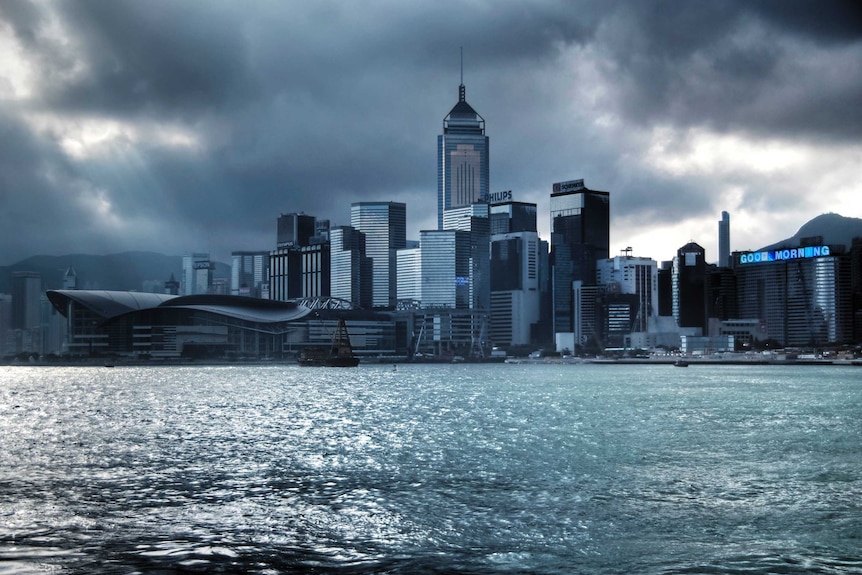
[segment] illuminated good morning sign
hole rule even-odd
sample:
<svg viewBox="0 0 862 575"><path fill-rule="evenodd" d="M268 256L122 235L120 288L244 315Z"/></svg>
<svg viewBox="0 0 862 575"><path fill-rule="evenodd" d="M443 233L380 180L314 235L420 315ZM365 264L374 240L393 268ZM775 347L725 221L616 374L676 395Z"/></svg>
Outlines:
<svg viewBox="0 0 862 575"><path fill-rule="evenodd" d="M828 246L811 246L792 249L786 249L770 251L754 252L740 254L739 259L739 264L765 263L815 257L830 256L830 249Z"/></svg>

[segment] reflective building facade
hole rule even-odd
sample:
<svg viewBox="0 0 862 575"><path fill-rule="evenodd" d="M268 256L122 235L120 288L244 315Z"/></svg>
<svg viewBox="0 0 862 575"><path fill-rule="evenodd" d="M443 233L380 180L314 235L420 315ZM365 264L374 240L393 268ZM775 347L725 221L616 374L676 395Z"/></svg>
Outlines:
<svg viewBox="0 0 862 575"><path fill-rule="evenodd" d="M366 256L366 238L363 233L351 226L338 226L330 230L330 252L331 296L351 302L355 305L364 308L372 308L372 259Z"/></svg>
<svg viewBox="0 0 862 575"><path fill-rule="evenodd" d="M263 285L269 281L269 252L235 251L231 255L231 278L230 295L261 297Z"/></svg>
<svg viewBox="0 0 862 575"><path fill-rule="evenodd" d="M464 231L470 233L470 269L468 277L469 301L468 308L487 311L490 307L490 230L489 205L485 203L477 203L466 206L444 210L444 218L443 229Z"/></svg>
<svg viewBox="0 0 862 575"><path fill-rule="evenodd" d="M421 268L421 303L423 308L439 308L470 309L470 232L457 230L427 230L420 232Z"/></svg>
<svg viewBox="0 0 862 575"><path fill-rule="evenodd" d="M463 82L459 87L459 100L443 121L443 133L438 136L438 229L444 229L443 218L444 210L465 206L487 200L489 189L489 142L485 132L485 121L466 101Z"/></svg>
<svg viewBox="0 0 862 575"><path fill-rule="evenodd" d="M851 297L851 262L849 254L837 253L837 249L826 246L807 246L798 248L756 253L746 252L733 254L737 288L737 304L741 319L759 320L768 338L786 346L812 346L847 343L853 339L853 315Z"/></svg>
<svg viewBox="0 0 862 575"><path fill-rule="evenodd" d="M309 245L311 237L315 235L316 231L316 222L314 216L294 213L282 214L277 221L277 247L298 247Z"/></svg>
<svg viewBox="0 0 862 575"><path fill-rule="evenodd" d="M181 291L183 295L191 295L206 294L211 292L213 280L213 265L210 260L210 253L193 253L183 257L183 273L181 283Z"/></svg>
<svg viewBox="0 0 862 575"><path fill-rule="evenodd" d="M493 344L499 346L525 345L533 342L535 327L540 320L541 306L540 275L540 245L537 232L536 205L519 202L507 202L490 206L490 221L492 230L490 271L491 275L491 310L489 322L489 335Z"/></svg>
<svg viewBox="0 0 862 575"><path fill-rule="evenodd" d="M719 250L718 266L726 268L730 266L730 217L727 211L721 211L722 218L718 223L718 252Z"/></svg>
<svg viewBox="0 0 862 575"><path fill-rule="evenodd" d="M372 306L380 308L394 308L397 301L397 250L406 248L406 204L397 202L359 202L351 204L351 226L365 235L365 255L372 260Z"/></svg>
<svg viewBox="0 0 862 575"><path fill-rule="evenodd" d="M582 287L596 285L596 261L609 258L609 192L586 189L583 180L554 183L550 200L551 232L551 255L553 304L553 333L581 331L574 324L575 316L584 319L583 314L576 314L573 305L573 282L581 282Z"/></svg>
<svg viewBox="0 0 862 575"><path fill-rule="evenodd" d="M693 241L689 243L679 249L673 264L672 281L673 313L679 327L684 328L697 328L701 330L701 335L705 335L707 323L706 290L707 267L704 248Z"/></svg>

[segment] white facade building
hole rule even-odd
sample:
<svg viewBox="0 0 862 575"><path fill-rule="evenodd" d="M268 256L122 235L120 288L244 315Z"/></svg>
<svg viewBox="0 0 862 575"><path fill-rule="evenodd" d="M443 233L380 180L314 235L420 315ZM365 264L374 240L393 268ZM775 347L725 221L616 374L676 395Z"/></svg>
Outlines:
<svg viewBox="0 0 862 575"><path fill-rule="evenodd" d="M373 270L372 275L373 280L372 301L374 307L390 308L395 307L397 296L397 251L406 247L406 204L397 202L358 202L351 205L351 226L365 235L365 253L372 261Z"/></svg>
<svg viewBox="0 0 862 575"><path fill-rule="evenodd" d="M658 271L657 262L649 258L635 257L626 255L597 261L597 284L604 287L609 293L634 294L638 296L638 305L635 315L635 321L632 332L648 332L658 316Z"/></svg>
<svg viewBox="0 0 862 575"><path fill-rule="evenodd" d="M193 253L183 257L183 270L181 284L181 291L182 295L194 295L210 293L212 285L213 267L209 253Z"/></svg>

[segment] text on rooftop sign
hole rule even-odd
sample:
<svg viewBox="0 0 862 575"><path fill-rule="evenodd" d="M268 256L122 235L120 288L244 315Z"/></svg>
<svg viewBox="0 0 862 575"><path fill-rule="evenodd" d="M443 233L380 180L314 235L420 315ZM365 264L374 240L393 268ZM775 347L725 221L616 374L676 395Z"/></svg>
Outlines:
<svg viewBox="0 0 862 575"><path fill-rule="evenodd" d="M585 188L583 179L578 179L564 182L554 183L553 186L553 193L566 192L564 191L580 190Z"/></svg>
<svg viewBox="0 0 862 575"><path fill-rule="evenodd" d="M774 250L768 251L744 253L739 255L739 264L765 263L783 261L805 258L822 257L831 255L829 246L810 246L792 249Z"/></svg>

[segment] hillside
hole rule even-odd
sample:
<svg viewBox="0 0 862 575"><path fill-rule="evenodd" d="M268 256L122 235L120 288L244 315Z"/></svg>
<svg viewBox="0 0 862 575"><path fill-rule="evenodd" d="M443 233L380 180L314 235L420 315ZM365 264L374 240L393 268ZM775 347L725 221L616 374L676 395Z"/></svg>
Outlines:
<svg viewBox="0 0 862 575"><path fill-rule="evenodd" d="M35 271L41 273L43 290L62 289L63 277L69 267L73 267L77 275L79 289L100 289L130 291L142 291L145 281L166 281L173 275L179 281L182 270L182 257L165 255L151 252L126 252L101 256L97 255L75 254L60 256L34 256L9 266L0 266L0 293L9 293L11 289L11 273L15 271ZM214 277L229 277L229 267L217 262Z"/></svg>
<svg viewBox="0 0 862 575"><path fill-rule="evenodd" d="M823 238L823 244L830 245L845 245L849 251L854 237L862 237L862 219L858 218L845 217L834 213L826 213L813 218L806 223L791 237L764 247L760 250L773 250L788 247L796 247L800 245L800 239L805 238L819 236Z"/></svg>

